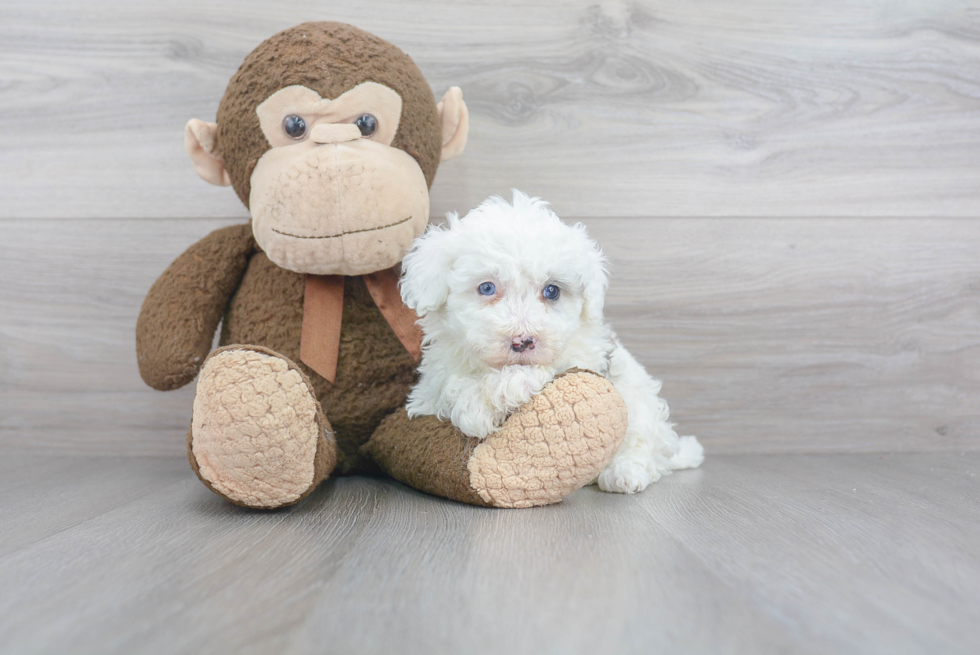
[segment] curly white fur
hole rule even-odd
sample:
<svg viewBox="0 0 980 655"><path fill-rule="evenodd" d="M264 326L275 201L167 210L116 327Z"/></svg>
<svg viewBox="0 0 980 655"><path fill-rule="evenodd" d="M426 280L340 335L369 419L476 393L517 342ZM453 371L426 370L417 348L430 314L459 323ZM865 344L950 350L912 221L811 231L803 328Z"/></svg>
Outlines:
<svg viewBox="0 0 980 655"><path fill-rule="evenodd" d="M608 377L623 397L630 422L621 448L597 479L605 492L636 493L672 470L697 467L703 460L703 448L693 436L678 437L668 420L668 405L659 396L661 385L625 350L603 318L602 310L608 281L605 258L582 224L566 225L542 201L514 190L512 203L493 196L461 219L452 212L445 227L432 226L415 243L404 260L401 292L404 302L422 317L419 322L424 334L420 380L408 398L409 416L432 415L450 419L465 434L483 439L499 428L509 415L538 392L558 374L576 366Z"/></svg>

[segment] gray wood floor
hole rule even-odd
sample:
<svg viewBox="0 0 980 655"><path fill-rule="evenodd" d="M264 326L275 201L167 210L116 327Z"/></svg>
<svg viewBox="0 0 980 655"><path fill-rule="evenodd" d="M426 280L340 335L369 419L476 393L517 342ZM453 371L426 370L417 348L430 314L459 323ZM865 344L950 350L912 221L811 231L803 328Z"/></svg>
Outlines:
<svg viewBox="0 0 980 655"><path fill-rule="evenodd" d="M585 488L556 506L525 511L472 508L421 494L386 479L349 478L334 480L299 507L266 515L231 507L202 487L179 458L137 458L18 456L0 459L0 525L0 652L9 653L766 653L975 653L980 637L980 454L749 455L712 457L701 470L677 473L640 495L624 498Z"/></svg>
<svg viewBox="0 0 980 655"><path fill-rule="evenodd" d="M980 0L701 0L371 1L169 0L163 4L118 0L3 0L0 8L0 653L652 653L980 653L980 135ZM385 479L336 479L296 509L261 515L226 505L198 483L181 455L193 389L160 394L143 386L134 360L134 323L144 294L165 265L203 234L247 216L232 192L197 180L181 146L188 118L212 119L228 79L251 48L278 29L323 18L350 22L395 42L415 59L437 94L460 84L471 111L471 135L465 155L441 167L431 194L433 219L516 186L549 200L564 219L585 222L613 262L607 314L629 349L659 378L681 432L699 435L709 454L704 469L676 474L634 498L581 490L558 506L526 511L486 511L424 496Z"/></svg>

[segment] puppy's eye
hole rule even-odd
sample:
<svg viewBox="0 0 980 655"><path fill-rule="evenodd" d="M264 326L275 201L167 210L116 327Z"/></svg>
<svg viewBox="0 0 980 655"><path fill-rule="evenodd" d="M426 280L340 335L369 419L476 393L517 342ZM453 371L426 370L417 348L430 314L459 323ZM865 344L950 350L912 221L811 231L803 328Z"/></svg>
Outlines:
<svg viewBox="0 0 980 655"><path fill-rule="evenodd" d="M283 121L283 129L287 136L293 139L298 140L302 139L307 134L307 124L303 118L297 115L287 115Z"/></svg>
<svg viewBox="0 0 980 655"><path fill-rule="evenodd" d="M560 290L558 286L552 284L546 286L543 291L543 295L545 299L552 300L557 300L560 295Z"/></svg>
<svg viewBox="0 0 980 655"><path fill-rule="evenodd" d="M478 292L482 295L487 296L491 296L495 294L496 290L494 283L490 282L483 282L478 288Z"/></svg>
<svg viewBox="0 0 980 655"><path fill-rule="evenodd" d="M357 125L363 137L369 137L377 131L378 125L377 119L372 114L364 114L355 121L355 125Z"/></svg>

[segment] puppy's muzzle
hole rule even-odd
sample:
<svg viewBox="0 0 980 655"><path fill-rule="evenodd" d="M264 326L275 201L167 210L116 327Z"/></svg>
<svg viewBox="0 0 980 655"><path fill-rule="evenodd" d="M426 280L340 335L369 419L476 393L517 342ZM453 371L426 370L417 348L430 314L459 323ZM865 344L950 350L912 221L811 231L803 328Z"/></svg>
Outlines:
<svg viewBox="0 0 980 655"><path fill-rule="evenodd" d="M536 340L533 336L523 336L521 337L515 337L511 343L511 350L517 353L522 353L528 350L532 350L535 348Z"/></svg>

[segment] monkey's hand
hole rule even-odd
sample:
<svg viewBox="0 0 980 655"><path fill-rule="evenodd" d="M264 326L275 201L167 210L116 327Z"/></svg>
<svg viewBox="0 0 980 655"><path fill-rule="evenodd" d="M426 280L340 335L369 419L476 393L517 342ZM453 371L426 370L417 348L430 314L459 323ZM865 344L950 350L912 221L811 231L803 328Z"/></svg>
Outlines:
<svg viewBox="0 0 980 655"><path fill-rule="evenodd" d="M409 419L406 411L398 410L386 417L362 450L393 477L420 490L473 504L500 507L528 507L554 503L595 479L619 448L627 428L627 411L622 398L611 382L593 373L579 370L561 375L506 420L503 427L482 440L465 437L454 424L430 415Z"/></svg>
<svg viewBox="0 0 980 655"><path fill-rule="evenodd" d="M159 390L172 390L188 384L197 374L210 351L216 329L231 297L239 285L249 260L256 248L248 223L216 230L193 245L175 260L154 283L144 301L136 327L137 359L141 376L148 385Z"/></svg>

